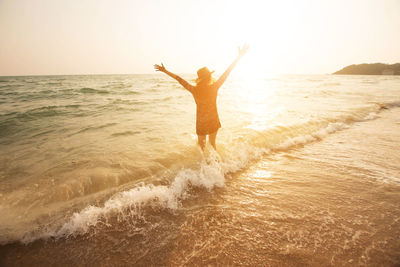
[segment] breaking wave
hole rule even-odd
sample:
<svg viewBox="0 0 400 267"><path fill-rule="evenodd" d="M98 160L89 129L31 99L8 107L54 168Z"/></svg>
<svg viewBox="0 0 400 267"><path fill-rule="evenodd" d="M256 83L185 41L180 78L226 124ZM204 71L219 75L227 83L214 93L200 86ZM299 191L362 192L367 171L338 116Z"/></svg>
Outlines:
<svg viewBox="0 0 400 267"><path fill-rule="evenodd" d="M0 240L1 244L13 241L20 241L24 243L28 243L38 239L59 238L81 235L86 233L100 224L107 224L110 218L121 215L140 217L146 207L155 207L172 211L179 209L183 204L184 200L195 194L194 188L200 188L211 191L216 187L223 187L228 175L244 169L251 163L265 155L287 150L319 140L332 133L348 128L354 123L378 118L378 114L383 108L398 107L400 103L387 103L385 104L376 104L361 108L337 117L310 121L303 124L284 127L280 126L261 132L249 132L245 140L241 139L234 140L231 144L221 144L218 153L209 148L200 158L196 164L195 159L184 167L176 172L170 180L157 184L140 182L132 188L115 194L102 204L88 206L80 211L75 213L65 221L55 226L48 226L42 229L37 228L27 233L16 235L12 238Z"/></svg>

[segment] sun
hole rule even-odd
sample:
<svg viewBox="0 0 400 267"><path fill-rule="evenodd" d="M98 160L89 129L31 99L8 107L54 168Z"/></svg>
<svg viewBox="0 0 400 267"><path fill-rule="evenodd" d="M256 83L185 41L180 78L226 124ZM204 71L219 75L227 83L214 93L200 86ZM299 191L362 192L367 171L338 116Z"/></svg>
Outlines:
<svg viewBox="0 0 400 267"><path fill-rule="evenodd" d="M246 43L250 45L249 53L242 60L235 71L236 75L247 76L258 76L275 74L280 73L285 68L281 64L282 58L288 51L286 51L288 44L293 44L297 38L296 27L299 23L298 16L302 7L295 0L289 4L278 1L222 1L218 4L221 5L220 9L227 11L222 14L219 14L217 26L217 37L219 47L231 47L232 44L239 45ZM285 13L285 19L280 18Z"/></svg>

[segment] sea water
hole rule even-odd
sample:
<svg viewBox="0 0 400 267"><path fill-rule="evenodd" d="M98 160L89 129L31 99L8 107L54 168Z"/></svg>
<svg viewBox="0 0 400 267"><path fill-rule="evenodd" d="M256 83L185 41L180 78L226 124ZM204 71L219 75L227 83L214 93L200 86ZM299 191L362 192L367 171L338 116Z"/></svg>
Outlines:
<svg viewBox="0 0 400 267"><path fill-rule="evenodd" d="M400 263L400 207L400 114L400 76L283 75L260 78L230 77L218 94L218 108L222 125L217 137L217 153L208 147L204 154L198 147L195 132L195 104L191 94L168 76L156 75L101 75L0 77L0 241L6 264L67 265L83 263L154 265L365 265L375 264L395 265ZM193 84L195 75L181 75ZM60 251L67 251L70 257L66 258Z"/></svg>

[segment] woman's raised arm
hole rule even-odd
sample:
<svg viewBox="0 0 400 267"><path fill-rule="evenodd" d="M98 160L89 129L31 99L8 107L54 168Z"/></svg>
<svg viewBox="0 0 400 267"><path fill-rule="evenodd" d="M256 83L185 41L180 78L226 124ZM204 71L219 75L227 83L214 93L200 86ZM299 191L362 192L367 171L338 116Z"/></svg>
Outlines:
<svg viewBox="0 0 400 267"><path fill-rule="evenodd" d="M237 63L243 56L247 51L249 47L246 43L245 45L243 45L241 49L239 46L238 51L238 55L236 58L233 62L220 77L214 84L215 88L218 89L220 88L225 81L229 75L230 73L236 65Z"/></svg>
<svg viewBox="0 0 400 267"><path fill-rule="evenodd" d="M184 88L191 92L193 92L194 88L195 87L191 85L185 80L179 76L173 73L168 71L164 66L162 62L161 65L155 64L154 67L156 71L159 71L164 72L164 73L178 81Z"/></svg>

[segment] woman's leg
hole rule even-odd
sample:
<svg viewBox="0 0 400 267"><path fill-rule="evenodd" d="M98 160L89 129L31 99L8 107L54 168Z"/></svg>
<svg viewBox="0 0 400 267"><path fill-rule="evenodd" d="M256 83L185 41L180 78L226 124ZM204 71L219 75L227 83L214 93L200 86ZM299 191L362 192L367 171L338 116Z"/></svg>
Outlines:
<svg viewBox="0 0 400 267"><path fill-rule="evenodd" d="M202 150L204 150L205 145L206 141L206 135L198 135L198 143Z"/></svg>
<svg viewBox="0 0 400 267"><path fill-rule="evenodd" d="M209 141L211 145L212 145L215 150L216 150L216 138L218 131L218 130L213 133L209 135Z"/></svg>

